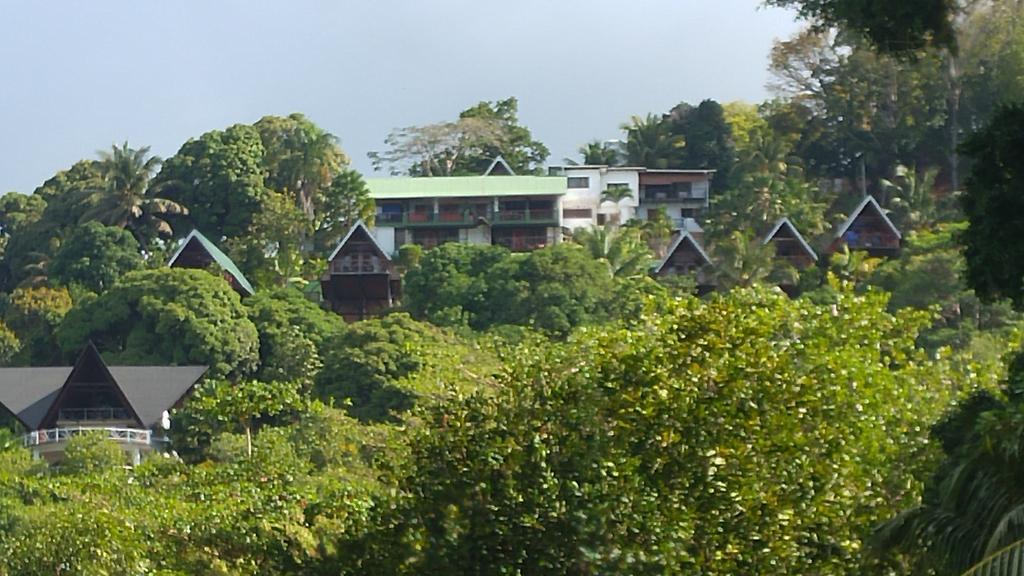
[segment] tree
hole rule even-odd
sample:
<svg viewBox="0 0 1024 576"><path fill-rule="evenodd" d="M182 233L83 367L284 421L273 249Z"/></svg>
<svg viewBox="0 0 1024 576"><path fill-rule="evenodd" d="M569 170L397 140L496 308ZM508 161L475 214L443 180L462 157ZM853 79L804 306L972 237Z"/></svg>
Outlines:
<svg viewBox="0 0 1024 576"><path fill-rule="evenodd" d="M399 499L371 537L372 568L384 573L460 573L478 570L482 557L494 573L773 574L881 573L885 570L861 554L861 542L878 520L918 495L914 479L929 454L927 434L920 426L945 408L957 377L913 348L922 315L888 315L883 295L840 294L835 309L763 291L741 290L703 302L691 298L666 301L660 311L647 311L628 326L606 326L577 333L569 343L521 347L498 389L434 406L423 413L424 425L411 430L408 465L395 469Z"/></svg>
<svg viewBox="0 0 1024 576"><path fill-rule="evenodd" d="M417 176L451 176L455 174L461 157L465 155L479 157L484 146L499 147L506 143L507 136L503 126L493 118L467 117L456 121L408 127L394 130L383 140L388 148L385 152L368 152L375 170L387 169L392 175L407 174Z"/></svg>
<svg viewBox="0 0 1024 576"><path fill-rule="evenodd" d="M93 292L99 293L110 287L123 274L143 267L143 261L139 251L139 244L130 232L117 227L105 226L93 220L75 229L57 252L49 266L49 274L52 280L63 285L79 285Z"/></svg>
<svg viewBox="0 0 1024 576"><path fill-rule="evenodd" d="M715 181L716 186L724 190L730 187L729 175L736 160L735 146L732 137L732 129L726 120L724 109L718 102L709 99L701 102L695 107L683 102L672 108L664 117L663 121L668 123L670 131L686 144L677 150L677 154L671 161L672 168L716 170Z"/></svg>
<svg viewBox="0 0 1024 576"><path fill-rule="evenodd" d="M12 360L21 348L21 344L15 333L0 321L0 366L9 366Z"/></svg>
<svg viewBox="0 0 1024 576"><path fill-rule="evenodd" d="M427 251L419 260L418 265L407 271L403 283L403 303L413 317L443 326L466 325L476 330L481 330L494 325L500 312L496 308L492 284L500 280L495 274L500 265L511 258L509 251L503 247L490 245L486 246L447 243Z"/></svg>
<svg viewBox="0 0 1024 576"><path fill-rule="evenodd" d="M356 323L343 333L336 334L325 344L325 363L317 378L317 392L324 399L346 407L350 415L364 422L386 422L399 420L417 404L437 402L449 398L456 392L471 390L483 385L497 366L487 352L436 327L416 321L406 314L399 313Z"/></svg>
<svg viewBox="0 0 1024 576"><path fill-rule="evenodd" d="M494 279L493 299L488 305L495 310L495 318L498 324L521 324L554 336L565 336L575 327L586 324L598 323L609 319L617 308L625 304L614 300L614 285L606 264L591 258L582 247L571 243L561 243L531 252L525 258L508 260L488 272Z"/></svg>
<svg viewBox="0 0 1024 576"><path fill-rule="evenodd" d="M162 162L160 158L149 155L149 147L131 149L126 141L121 147L112 146L110 152L100 152L100 159L97 166L103 180L103 187L92 192L88 200L90 207L82 216L83 221L97 220L105 224L128 229L142 243L153 233L168 236L173 232L170 225L163 219L165 215L188 215L188 209L180 203L158 196L161 187L149 187L150 179Z"/></svg>
<svg viewBox="0 0 1024 576"><path fill-rule="evenodd" d="M111 364L204 364L209 366L209 377L241 376L249 374L257 367L259 347L258 333L240 302L238 294L223 279L202 270L164 268L131 272L97 298L81 303L69 312L57 331L57 341L65 359L73 359L89 341L93 342Z"/></svg>
<svg viewBox="0 0 1024 576"><path fill-rule="evenodd" d="M919 174L916 168L899 165L894 170L894 178L881 180L879 187L886 201L882 204L892 207L896 226L903 230L909 230L928 226L938 218L937 202L933 196L938 169L933 167Z"/></svg>
<svg viewBox="0 0 1024 576"><path fill-rule="evenodd" d="M577 151L583 156L583 164L588 165L597 165L618 166L622 164L622 156L621 143L606 141L594 140L580 147Z"/></svg>
<svg viewBox="0 0 1024 576"><path fill-rule="evenodd" d="M880 528L876 536L876 546L883 551L899 550L909 553L913 561L943 574L960 574L987 556L1024 537L1024 523L1021 519L1024 494L1021 489L1021 440L1024 436L1024 414L1012 383L1008 394L996 396L988 392L977 392L932 427L932 435L943 451L944 458L928 481L920 503L895 516ZM1015 369L1020 369L1019 357Z"/></svg>
<svg viewBox="0 0 1024 576"><path fill-rule="evenodd" d="M836 26L863 35L870 39L876 49L885 53L908 53L930 45L956 49L957 42L953 23L957 5L953 0L914 0L897 3L882 3L871 0L765 0L768 5L795 8L801 16L824 28Z"/></svg>
<svg viewBox="0 0 1024 576"><path fill-rule="evenodd" d="M307 409L308 401L301 391L301 387L297 382L279 381L261 381L244 379L236 383L221 381L205 381L200 390L195 392L183 417L185 434L210 438L219 433L230 432L239 429L245 434L247 458L253 458L253 429L264 423L280 422L292 419Z"/></svg>
<svg viewBox="0 0 1024 576"><path fill-rule="evenodd" d="M342 321L337 315L322 309L304 297L299 290L292 288L281 288L274 290L263 290L243 301L249 317L257 329L259 336L260 365L255 378L265 381L290 381L300 383L307 392L311 388L313 379L320 370L328 341L346 329Z"/></svg>
<svg viewBox="0 0 1024 576"><path fill-rule="evenodd" d="M589 229L577 229L573 234L572 241L582 246L591 257L606 264L612 277L634 277L647 274L652 264L652 254L643 241L639 228L621 228L605 224L606 226Z"/></svg>
<svg viewBox="0 0 1024 576"><path fill-rule="evenodd" d="M764 283L783 283L794 286L798 280L798 272L786 262L776 258L774 244L766 244L759 238L753 238L748 234L738 230L732 233L726 241L716 243L713 248L714 270L718 288L726 289L741 287L745 288Z"/></svg>
<svg viewBox="0 0 1024 576"><path fill-rule="evenodd" d="M651 168L668 168L673 166L672 161L687 143L678 135L673 133L667 122L651 113L645 117L633 116L628 124L621 125L626 134L625 152L626 160L629 165Z"/></svg>
<svg viewBox="0 0 1024 576"><path fill-rule="evenodd" d="M45 265L60 246L61 239L77 226L88 205L86 201L91 191L101 187L101 176L95 160L77 162L70 169L61 171L46 181L29 196L5 195L3 208L4 222L0 222L6 241L3 257L2 281L5 289L9 291L26 280L32 283L45 277Z"/></svg>
<svg viewBox="0 0 1024 576"><path fill-rule="evenodd" d="M529 129L519 124L518 115L518 101L514 96L509 98L492 102L484 101L460 113L460 120L476 118L493 123L500 127L502 137L500 142L484 140L473 144L470 153L462 155L456 160L454 174L459 175L481 175L499 154L516 174L536 173L549 155L549 150L544 144L534 139Z"/></svg>
<svg viewBox="0 0 1024 576"><path fill-rule="evenodd" d="M11 293L4 316L4 323L16 336L21 345L20 351L11 358L11 364L25 366L52 365L60 358L55 339L55 332L67 314L72 308L72 298L66 288L52 288L42 286L34 287L18 288Z"/></svg>
<svg viewBox="0 0 1024 576"><path fill-rule="evenodd" d="M1019 217L1024 211L1024 170L1021 163L1024 159L1024 106L1015 105L1002 108L987 127L965 141L963 149L973 164L961 202L968 226L959 239L965 248L967 282L983 300L990 301L1003 297L1008 298L1019 308L1024 306L1024 248L1020 241L1024 236L1024 221Z"/></svg>
<svg viewBox="0 0 1024 576"><path fill-rule="evenodd" d="M777 43L772 52L770 69L775 79L775 91L809 110L799 113L806 119L799 128L800 137L794 146L794 153L802 158L804 167L811 176L847 179L858 188L871 188L897 164L924 166L945 165L951 173L955 159L950 156L957 146L949 131L956 106L950 101L949 54L924 51L911 60L901 60L874 52L855 37L841 33L836 34L806 30L789 40Z"/></svg>
<svg viewBox="0 0 1024 576"><path fill-rule="evenodd" d="M264 147L263 164L266 174L266 185L273 190L293 196L297 206L308 219L316 220L318 211L326 207L325 194L335 176L349 163L348 158L338 145L337 138L314 124L301 114L295 113L285 118L267 115L253 125L259 133Z"/></svg>
<svg viewBox="0 0 1024 576"><path fill-rule="evenodd" d="M195 227L211 238L236 237L246 235L268 192L264 179L264 147L259 133L254 127L240 124L225 129L208 132L196 139L189 139L175 155L165 161L153 184L160 187L164 196L189 208L191 212L187 216L174 219L175 233L181 237Z"/></svg>
<svg viewBox="0 0 1024 576"><path fill-rule="evenodd" d="M313 246L314 253L323 253L331 251L358 220L362 220L369 225L373 224L375 205L369 194L365 181L356 170L344 169L334 175L329 187L324 190L321 202L314 225Z"/></svg>

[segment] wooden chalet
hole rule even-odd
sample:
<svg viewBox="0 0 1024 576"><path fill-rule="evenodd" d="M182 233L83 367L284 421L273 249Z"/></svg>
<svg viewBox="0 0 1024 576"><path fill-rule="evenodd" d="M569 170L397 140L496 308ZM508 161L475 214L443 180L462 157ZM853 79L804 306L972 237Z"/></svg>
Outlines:
<svg viewBox="0 0 1024 576"><path fill-rule="evenodd" d="M668 249L665 257L654 270L655 276L662 277L677 275L693 275L696 279L698 292L705 293L714 288L714 281L710 273L710 269L713 265L711 260L698 241L688 230L682 230L676 237Z"/></svg>
<svg viewBox="0 0 1024 576"><path fill-rule="evenodd" d="M200 269L208 270L215 265L221 272L224 278L241 297L252 296L255 292L252 286L232 260L213 243L197 230L193 230L181 243L177 250L167 263L169 267Z"/></svg>
<svg viewBox="0 0 1024 576"><path fill-rule="evenodd" d="M777 222L763 240L764 245L773 245L775 249L775 254L777 258L785 260L796 269L802 270L817 263L819 257L788 218L784 217Z"/></svg>
<svg viewBox="0 0 1024 576"><path fill-rule="evenodd" d="M52 463L61 461L68 439L83 433L98 433L117 443L130 455L134 463L140 462L143 455L167 445L163 433L170 425L167 413L184 399L207 370L207 366L107 366L91 342L71 367L0 368L0 405L14 416L28 431L23 438L23 444L32 450L34 456Z"/></svg>
<svg viewBox="0 0 1024 576"><path fill-rule="evenodd" d="M388 256L381 248L363 222L359 221L349 231L330 256L328 269L320 279L322 296L332 310L349 322L363 320L392 306L399 296L401 283L398 271Z"/></svg>
<svg viewBox="0 0 1024 576"><path fill-rule="evenodd" d="M888 257L898 255L901 245L901 234L874 198L868 194L863 200L853 211L847 220L838 228L833 241L829 247L829 253L833 253L841 249L844 244L852 251L857 250L867 251L871 257Z"/></svg>

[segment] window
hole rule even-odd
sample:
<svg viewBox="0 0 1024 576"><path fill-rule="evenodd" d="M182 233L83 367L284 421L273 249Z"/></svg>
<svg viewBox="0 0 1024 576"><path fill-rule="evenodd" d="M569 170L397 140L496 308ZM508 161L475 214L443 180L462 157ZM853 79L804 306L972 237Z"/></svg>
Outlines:
<svg viewBox="0 0 1024 576"><path fill-rule="evenodd" d="M589 188L589 177L567 177L567 188L572 189Z"/></svg>
<svg viewBox="0 0 1024 576"><path fill-rule="evenodd" d="M582 209L566 208L563 211L563 218L569 219L570 218L578 218L591 219L593 215L592 209L586 208Z"/></svg>
<svg viewBox="0 0 1024 576"><path fill-rule="evenodd" d="M629 190L630 188L629 183L610 183L606 186L608 190Z"/></svg>
<svg viewBox="0 0 1024 576"><path fill-rule="evenodd" d="M599 226L603 226L606 222L607 218L607 214L598 214L597 217L597 223Z"/></svg>

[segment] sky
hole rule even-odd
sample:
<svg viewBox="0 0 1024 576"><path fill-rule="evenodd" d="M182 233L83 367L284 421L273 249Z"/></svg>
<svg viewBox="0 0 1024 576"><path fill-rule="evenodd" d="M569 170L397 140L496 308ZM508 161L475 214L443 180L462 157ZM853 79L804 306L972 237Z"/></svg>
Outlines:
<svg viewBox="0 0 1024 576"><path fill-rule="evenodd" d="M264 1L218 0L43 2L28 0L0 0L0 191L29 192L59 170L124 140L134 147L149 145L153 153L168 158L189 138L237 123L251 123L263 116L301 112L339 138L354 167L371 176L367 152L382 149L384 137L394 128L449 120L479 101L518 97L520 121L553 152L548 163L559 164L587 140L620 138L619 126L632 115L664 112L680 101L696 103L703 99L760 101L767 97L768 55L773 41L791 36L800 26L789 11L762 8L759 0L313 0Z"/></svg>

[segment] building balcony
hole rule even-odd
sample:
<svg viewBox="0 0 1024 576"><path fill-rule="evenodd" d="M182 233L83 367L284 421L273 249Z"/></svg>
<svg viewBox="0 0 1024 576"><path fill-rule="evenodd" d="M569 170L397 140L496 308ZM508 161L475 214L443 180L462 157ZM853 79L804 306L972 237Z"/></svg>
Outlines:
<svg viewBox="0 0 1024 576"><path fill-rule="evenodd" d="M517 225L528 224L552 226L557 226L559 223L557 212L552 208L546 208L542 209L510 210L497 211L492 214L492 225Z"/></svg>
<svg viewBox="0 0 1024 576"><path fill-rule="evenodd" d="M429 212L389 213L376 215L375 222L377 226L391 226L404 228L427 227L473 227L479 224L481 219L488 219L489 213L485 211L464 210L466 211Z"/></svg>
<svg viewBox="0 0 1024 576"><path fill-rule="evenodd" d="M38 430L27 433L23 437L23 446L33 448L64 443L76 436L83 434L100 434L106 439L120 443L147 446L151 446L156 440L150 430L131 428L78 426L80 427L66 427Z"/></svg>

